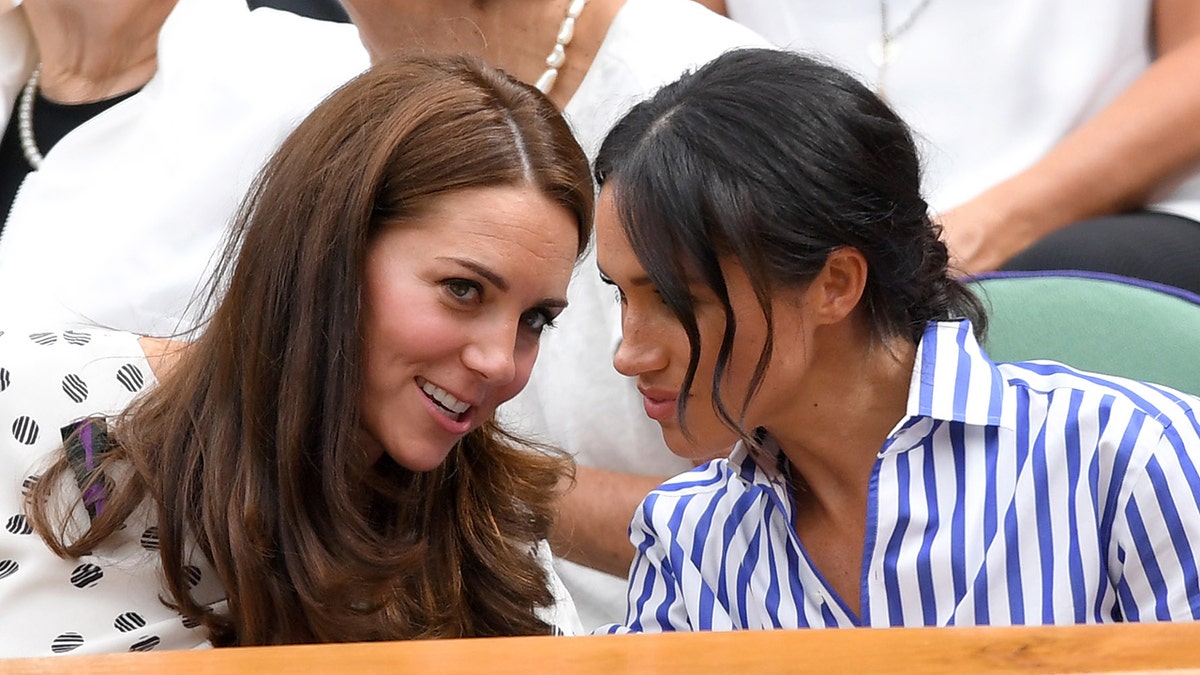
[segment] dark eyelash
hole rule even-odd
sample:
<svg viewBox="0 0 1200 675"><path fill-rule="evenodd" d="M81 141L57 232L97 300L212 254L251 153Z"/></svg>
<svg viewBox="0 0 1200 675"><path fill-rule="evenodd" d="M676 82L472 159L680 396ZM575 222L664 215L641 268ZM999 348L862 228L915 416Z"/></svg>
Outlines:
<svg viewBox="0 0 1200 675"><path fill-rule="evenodd" d="M529 326L527 319L524 321L527 329L536 334L539 335L547 329L553 329L556 325L556 317L550 312L544 309L533 309L532 312L541 319L541 325L536 327Z"/></svg>
<svg viewBox="0 0 1200 675"><path fill-rule="evenodd" d="M441 282L456 298L463 299L463 296L460 296L451 289L454 287L460 287L476 293L481 299L483 294L483 289L482 285L470 279L456 278L448 278Z"/></svg>

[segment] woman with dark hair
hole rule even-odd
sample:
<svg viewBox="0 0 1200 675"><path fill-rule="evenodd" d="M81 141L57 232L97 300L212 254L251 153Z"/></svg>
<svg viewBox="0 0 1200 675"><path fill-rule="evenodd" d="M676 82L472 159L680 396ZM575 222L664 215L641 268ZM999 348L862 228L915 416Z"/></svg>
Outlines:
<svg viewBox="0 0 1200 675"><path fill-rule="evenodd" d="M494 425L493 411L525 386L543 333L565 306L567 281L589 238L593 190L585 157L552 104L540 93L466 57L385 61L334 94L283 143L246 200L213 285L211 319L196 340L182 347L105 331L0 335L0 424L14 432L0 443L9 529L0 535L0 643L5 654L240 645L549 633L573 630L577 619L551 570L546 546L557 485L571 467L561 453L529 451ZM91 418L64 428L65 450L53 436L60 425L99 410L122 409L140 388L148 390L115 418Z"/></svg>
<svg viewBox="0 0 1200 675"><path fill-rule="evenodd" d="M1195 560L1200 538L1200 433L1193 398L1161 387L1076 371L1054 363L993 364L975 341L985 322L979 302L947 272L947 252L919 191L919 164L909 131L879 98L843 72L796 54L749 49L722 56L636 107L611 131L598 156L597 262L622 299L623 340L613 364L638 382L646 413L660 423L668 446L700 456L737 442L731 454L667 482L642 502L630 533L639 554L631 570L627 626L644 631L787 627L1077 623L1200 618L1200 585Z"/></svg>

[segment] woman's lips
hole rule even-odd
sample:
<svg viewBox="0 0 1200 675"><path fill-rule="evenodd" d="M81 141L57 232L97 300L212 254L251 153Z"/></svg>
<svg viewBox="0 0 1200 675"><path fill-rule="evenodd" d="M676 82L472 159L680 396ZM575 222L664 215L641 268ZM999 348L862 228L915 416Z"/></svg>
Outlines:
<svg viewBox="0 0 1200 675"><path fill-rule="evenodd" d="M648 417L661 423L672 420L676 417L678 395L673 392L638 388L643 397L644 409Z"/></svg>
<svg viewBox="0 0 1200 675"><path fill-rule="evenodd" d="M465 409L460 412L450 409L427 390L429 383L418 377L417 382L418 388L422 393L425 405L435 422L447 432L454 435L462 435L468 432L472 427L475 416L475 406L466 405ZM455 400L450 403L458 408L462 408L464 404L459 401ZM446 393L441 389L442 394Z"/></svg>

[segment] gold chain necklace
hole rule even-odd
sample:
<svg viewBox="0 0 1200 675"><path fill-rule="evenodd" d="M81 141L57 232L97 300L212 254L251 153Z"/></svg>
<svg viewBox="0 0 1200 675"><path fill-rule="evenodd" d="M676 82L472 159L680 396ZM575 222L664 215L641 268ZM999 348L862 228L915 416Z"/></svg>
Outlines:
<svg viewBox="0 0 1200 675"><path fill-rule="evenodd" d="M879 0L880 13L880 41L869 48L869 56L877 68L875 83L875 89L877 94L886 101L886 83L887 69L896 60L898 49L897 40L910 29L933 0L922 0L896 28L889 29L889 16L887 0Z"/></svg>

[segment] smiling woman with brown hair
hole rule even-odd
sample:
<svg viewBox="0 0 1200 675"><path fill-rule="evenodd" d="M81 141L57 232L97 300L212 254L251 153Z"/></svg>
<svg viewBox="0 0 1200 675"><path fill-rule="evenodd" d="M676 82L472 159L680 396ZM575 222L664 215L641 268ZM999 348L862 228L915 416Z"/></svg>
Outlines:
<svg viewBox="0 0 1200 675"><path fill-rule="evenodd" d="M538 548L550 529L555 488L570 466L560 454L522 449L493 422L494 409L525 386L542 333L565 306L567 281L590 233L593 190L586 161L561 117L542 95L466 57L386 61L334 94L282 145L244 205L214 286L212 318L196 341L181 347L146 341L108 331L0 335L0 355L13 380L0 397L1 422L21 431L3 439L4 507L19 508L20 483L49 451L54 463L27 490L28 521L57 557L31 535L2 534L0 554L19 568L0 579L0 640L5 654L124 649L140 646L186 647L209 640L216 646L546 633L573 629L572 612ZM65 453L54 451L53 429L76 417L99 410L103 388L159 380L108 426L94 418L68 428ZM76 367L70 392L59 388L57 373ZM21 411L53 402L47 419ZM74 570L89 590L83 594L66 583Z"/></svg>

